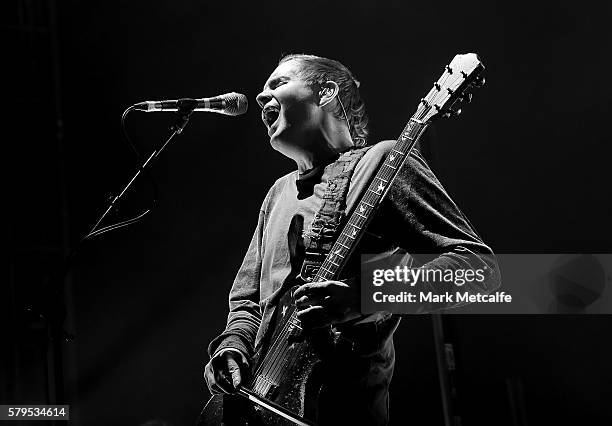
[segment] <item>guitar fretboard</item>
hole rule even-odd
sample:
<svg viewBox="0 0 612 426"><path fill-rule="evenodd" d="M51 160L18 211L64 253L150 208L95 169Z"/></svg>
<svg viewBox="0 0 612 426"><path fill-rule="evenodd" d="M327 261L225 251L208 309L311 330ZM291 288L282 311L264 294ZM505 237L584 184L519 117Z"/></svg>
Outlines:
<svg viewBox="0 0 612 426"><path fill-rule="evenodd" d="M414 145L426 127L424 123L413 116L404 129L359 201L355 206L348 220L314 278L314 282L337 279L345 264L358 243L381 201L383 200L400 169L408 157Z"/></svg>

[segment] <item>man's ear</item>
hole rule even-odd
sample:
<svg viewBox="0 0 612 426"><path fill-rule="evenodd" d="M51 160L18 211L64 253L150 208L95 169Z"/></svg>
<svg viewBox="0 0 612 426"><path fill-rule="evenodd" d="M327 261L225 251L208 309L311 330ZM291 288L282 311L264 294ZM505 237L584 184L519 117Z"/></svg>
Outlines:
<svg viewBox="0 0 612 426"><path fill-rule="evenodd" d="M320 88L319 97L320 95L319 106L322 108L328 104L337 96L339 91L339 87L337 83L331 80L321 84Z"/></svg>

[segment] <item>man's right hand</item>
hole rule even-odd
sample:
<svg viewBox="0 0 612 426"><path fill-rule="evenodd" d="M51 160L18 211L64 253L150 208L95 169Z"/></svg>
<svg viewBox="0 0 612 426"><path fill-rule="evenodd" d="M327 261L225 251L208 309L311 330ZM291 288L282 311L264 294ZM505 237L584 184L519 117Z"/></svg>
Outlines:
<svg viewBox="0 0 612 426"><path fill-rule="evenodd" d="M230 393L235 393L238 387L242 382L242 378L247 366L241 353L235 350L225 350L212 358L205 367L204 376L208 387L211 394Z"/></svg>

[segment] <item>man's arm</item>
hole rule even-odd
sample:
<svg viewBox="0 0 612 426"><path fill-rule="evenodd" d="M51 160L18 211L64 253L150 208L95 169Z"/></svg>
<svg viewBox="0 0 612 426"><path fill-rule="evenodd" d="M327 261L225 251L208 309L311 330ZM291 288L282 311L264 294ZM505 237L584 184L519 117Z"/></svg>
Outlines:
<svg viewBox="0 0 612 426"><path fill-rule="evenodd" d="M497 263L491 248L486 245L478 235L470 223L450 197L418 151L414 150L400 171L383 204L386 225L387 237L391 237L398 245L406 250L426 269L456 270L483 269L487 270L487 276L483 283L471 283L472 288L467 285L462 289L475 292L488 293L501 285ZM442 292L447 289L435 288Z"/></svg>
<svg viewBox="0 0 612 426"><path fill-rule="evenodd" d="M210 342L207 353L212 357L221 351L230 348L238 350L249 359L253 354L253 348L257 332L261 322L261 315L259 303L259 291L261 267L261 244L263 232L264 216L264 211L260 210L257 226L241 266L237 274L229 295L229 312L225 330Z"/></svg>
<svg viewBox="0 0 612 426"><path fill-rule="evenodd" d="M236 276L229 295L229 312L225 330L210 342L208 349L210 360L204 368L204 378L211 393L231 393L236 391L237 386L241 384L243 375L252 356L256 335L261 322L261 314L259 304L259 296L261 265L261 245L265 215L262 207L259 213L257 226L242 264Z"/></svg>

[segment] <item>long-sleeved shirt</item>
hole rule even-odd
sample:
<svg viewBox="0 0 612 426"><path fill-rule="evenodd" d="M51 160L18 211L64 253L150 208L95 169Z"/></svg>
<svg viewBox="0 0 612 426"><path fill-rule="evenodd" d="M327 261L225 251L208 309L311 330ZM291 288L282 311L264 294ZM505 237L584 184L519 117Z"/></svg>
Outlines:
<svg viewBox="0 0 612 426"><path fill-rule="evenodd" d="M327 165L318 172L302 178L296 171L279 178L268 192L259 212L258 223L242 264L235 278L229 297L229 312L226 329L209 344L209 352L211 356L226 348L238 349L249 358L266 332L276 300L300 269L304 253L302 233L308 229L323 200L331 167ZM361 253L391 253L399 247L414 255L424 268L449 269L474 267L473 262L474 257L487 265L493 274L497 273L491 250L479 237L469 222L446 192L417 149L413 149L393 184L360 244L357 256ZM371 147L355 167L346 200L347 212L351 211L390 150L395 141L383 141ZM380 313L356 322L381 321L389 318L390 314ZM478 258L479 253L486 257ZM423 254L430 255L419 258Z"/></svg>

